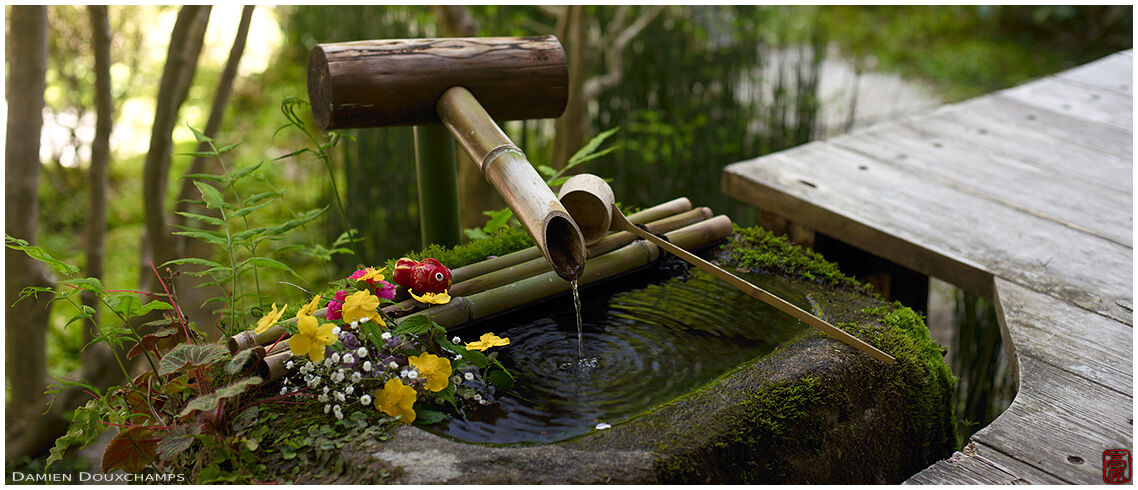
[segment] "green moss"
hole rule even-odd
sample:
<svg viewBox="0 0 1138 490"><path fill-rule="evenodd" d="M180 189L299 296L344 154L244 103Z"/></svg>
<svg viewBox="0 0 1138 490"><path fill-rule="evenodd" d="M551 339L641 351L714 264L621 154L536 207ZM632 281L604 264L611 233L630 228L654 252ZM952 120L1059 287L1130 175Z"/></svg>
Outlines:
<svg viewBox="0 0 1138 490"><path fill-rule="evenodd" d="M745 228L735 225L734 234L725 241L721 248L730 251L727 265L750 270L800 277L833 286L860 289L867 288L855 280L843 274L835 264L825 261L820 254L791 243L786 237L776 235L760 227Z"/></svg>
<svg viewBox="0 0 1138 490"><path fill-rule="evenodd" d="M506 228L486 239L473 241L450 248L432 244L420 251L407 254L406 256L415 260L421 260L425 258L432 257L438 260L449 268L453 269L484 260L488 257L508 254L534 245L533 240L523 228ZM389 271L394 269L395 262L401 257L389 258L385 265Z"/></svg>

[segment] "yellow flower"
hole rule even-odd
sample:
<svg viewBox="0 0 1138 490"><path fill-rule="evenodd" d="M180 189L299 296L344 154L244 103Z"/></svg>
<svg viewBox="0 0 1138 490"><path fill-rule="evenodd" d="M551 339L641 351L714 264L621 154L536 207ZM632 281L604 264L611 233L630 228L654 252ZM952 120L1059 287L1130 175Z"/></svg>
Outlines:
<svg viewBox="0 0 1138 490"><path fill-rule="evenodd" d="M384 388L375 392L374 406L381 411L390 416L399 418L407 424L411 424L417 416L412 408L417 396L415 389L405 385L397 378L393 378L385 383Z"/></svg>
<svg viewBox="0 0 1138 490"><path fill-rule="evenodd" d="M344 321L348 323L360 320L365 317L374 320L381 321L377 312L380 301L378 297L365 290L361 290L347 297L344 302L342 309L342 316Z"/></svg>
<svg viewBox="0 0 1138 490"><path fill-rule="evenodd" d="M313 315L317 308L318 308L318 304L322 296L316 295L311 301L311 302L301 308L296 314L296 318L300 318L302 316L306 316Z"/></svg>
<svg viewBox="0 0 1138 490"><path fill-rule="evenodd" d="M319 325L316 317L307 315L299 317L297 322L298 332L289 339L289 346L292 353L299 356L306 356L313 362L322 362L325 354L325 347L336 343L339 338L332 332L336 325L330 324Z"/></svg>
<svg viewBox="0 0 1138 490"><path fill-rule="evenodd" d="M450 302L451 298L445 290L441 293L425 293L421 296L416 295L413 291L410 293L413 298L418 301L424 303L441 305L442 304L446 304Z"/></svg>
<svg viewBox="0 0 1138 490"><path fill-rule="evenodd" d="M377 270L370 267L366 269L366 273L361 277L357 280L364 281L384 281L386 277L382 274L386 268L381 268Z"/></svg>
<svg viewBox="0 0 1138 490"><path fill-rule="evenodd" d="M420 355L409 357L408 362L426 381L425 388L436 393L446 388L449 382L449 378L452 372L451 365L449 359L439 357L433 354L425 353Z"/></svg>
<svg viewBox="0 0 1138 490"><path fill-rule="evenodd" d="M484 351L492 347L510 345L510 338L501 338L492 333L486 333L481 336L479 340L475 342L466 343L465 348L473 350Z"/></svg>
<svg viewBox="0 0 1138 490"><path fill-rule="evenodd" d="M278 311L275 304L273 302L271 311L263 316L257 323L257 325L254 330L254 333L259 334L267 330L275 324L280 318L283 315L284 311L288 306L287 304Z"/></svg>

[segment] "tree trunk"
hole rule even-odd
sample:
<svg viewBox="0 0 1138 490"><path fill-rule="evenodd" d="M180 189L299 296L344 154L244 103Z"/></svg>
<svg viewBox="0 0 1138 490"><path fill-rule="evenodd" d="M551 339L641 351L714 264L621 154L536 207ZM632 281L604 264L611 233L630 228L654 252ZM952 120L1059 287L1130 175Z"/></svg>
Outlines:
<svg viewBox="0 0 1138 490"><path fill-rule="evenodd" d="M560 19L557 28L557 34L566 50L569 67L569 96L565 111L556 121L556 134L551 165L555 168L562 168L577 149L584 144L588 123L586 106L587 102L583 89L588 67L586 44L586 29L583 5L573 5L566 7L565 15Z"/></svg>
<svg viewBox="0 0 1138 490"><path fill-rule="evenodd" d="M110 67L111 34L107 6L88 6L93 37L95 85L96 125L95 138L92 143L88 182L88 200L86 238L86 276L102 279L104 274L104 241L107 219L107 195L109 184L108 172L110 155L109 142L113 126L114 111ZM92 295L84 293L83 303L97 311L94 319L98 319L99 302ZM84 329L84 345L95 336L91 327Z"/></svg>
<svg viewBox="0 0 1138 490"><path fill-rule="evenodd" d="M149 254L155 266L174 258L171 238L168 234L166 222L167 214L165 210L169 170L173 143L172 132L177 122L178 111L185 99L193 79L207 24L211 7L189 5L181 8L171 36L167 57L156 98L155 117L148 151L143 168L143 202ZM150 266L145 262L145 253L140 275L140 290L147 290L152 283Z"/></svg>
<svg viewBox="0 0 1138 490"><path fill-rule="evenodd" d="M483 211L507 207L505 203L483 176L478 164L472 161L465 151L457 151L456 155L458 174L459 197L462 204L460 208L460 221L462 229L479 228L485 224L487 218L483 215ZM477 37L479 26L465 6L460 5L432 6L439 23L442 37Z"/></svg>
<svg viewBox="0 0 1138 490"><path fill-rule="evenodd" d="M13 6L10 10L7 59L11 60L7 85L8 103L5 160L5 230L8 234L35 244L38 210L38 191L41 163L39 158L48 46L47 42L48 18L46 6ZM44 267L20 251L6 249L5 302L8 307L5 314L6 372L10 390L6 412L6 459L34 453L42 448L42 441L36 440L36 426L45 401L46 359L45 340L48 327L49 297L40 293L40 299L29 299L13 305L24 287L52 285Z"/></svg>

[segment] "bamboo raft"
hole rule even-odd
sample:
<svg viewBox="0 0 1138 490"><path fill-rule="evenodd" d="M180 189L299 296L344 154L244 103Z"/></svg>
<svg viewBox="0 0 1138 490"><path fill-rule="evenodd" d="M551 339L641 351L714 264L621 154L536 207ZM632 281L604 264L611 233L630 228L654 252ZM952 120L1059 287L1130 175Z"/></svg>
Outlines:
<svg viewBox="0 0 1138 490"><path fill-rule="evenodd" d="M1133 124L1132 51L1125 51L1065 72L1001 92L941 108L926 115L883 124L726 167L722 179L724 193L916 271L940 278L995 302L1004 345L1017 382L1018 394L1004 413L972 437L961 451L908 479L907 484L1102 483L1109 477L1106 450L1131 450L1133 442Z"/></svg>

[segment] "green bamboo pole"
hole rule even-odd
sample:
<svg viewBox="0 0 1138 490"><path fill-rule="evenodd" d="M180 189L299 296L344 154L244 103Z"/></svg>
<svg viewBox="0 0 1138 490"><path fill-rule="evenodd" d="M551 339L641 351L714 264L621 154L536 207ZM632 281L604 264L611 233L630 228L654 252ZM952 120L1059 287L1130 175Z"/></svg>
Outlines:
<svg viewBox="0 0 1138 490"><path fill-rule="evenodd" d="M433 243L448 247L459 245L461 238L461 225L459 220L458 183L454 141L449 132L444 126L437 124L414 126L414 136L419 202L422 247Z"/></svg>
<svg viewBox="0 0 1138 490"><path fill-rule="evenodd" d="M470 295L550 271L551 267L538 255L529 261L495 270L453 285L449 292L452 297ZM651 233L666 233L712 218L711 208L702 207L651 222L645 225ZM590 260L620 248L634 240L635 236L627 231L611 234L588 248L588 256ZM383 309L385 314L398 318L422 309L423 305L413 299L409 299ZM586 268L591 267L592 262L586 262Z"/></svg>
<svg viewBox="0 0 1138 490"><path fill-rule="evenodd" d="M472 264L452 270L452 281L456 284L481 275L532 260L542 256L542 252L536 247L530 247L515 252ZM647 223L680 213L691 210L692 206L691 201L684 196L643 210L627 216L630 221L636 224Z"/></svg>
<svg viewBox="0 0 1138 490"><path fill-rule="evenodd" d="M449 304L432 307L429 313L432 320L448 329L453 329L467 322L512 309L549 296L569 291L571 285L551 271L472 295L452 299ZM645 266L660 257L660 248L649 241L637 240L619 249L588 261L583 274L578 280L580 284L587 284L609 278ZM665 234L670 242L684 249L695 249L728 236L732 230L731 219L721 215ZM414 316L427 315L427 311L421 311L397 321L398 323Z"/></svg>

